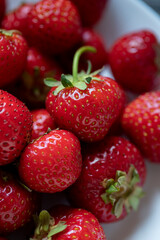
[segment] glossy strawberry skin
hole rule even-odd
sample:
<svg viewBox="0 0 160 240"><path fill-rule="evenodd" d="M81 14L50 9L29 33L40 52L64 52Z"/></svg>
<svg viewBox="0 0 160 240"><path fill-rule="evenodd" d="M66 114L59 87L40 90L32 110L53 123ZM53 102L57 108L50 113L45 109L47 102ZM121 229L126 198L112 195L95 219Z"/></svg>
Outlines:
<svg viewBox="0 0 160 240"><path fill-rule="evenodd" d="M28 22L28 26L30 34L30 39L33 45L37 46L42 51L49 54L57 54L66 50L70 48L79 41L79 35L81 31L81 24L78 11L74 5L70 1L66 0L42 0L36 4L32 9L29 15Z"/></svg>
<svg viewBox="0 0 160 240"><path fill-rule="evenodd" d="M10 35L6 35L5 33L1 32L0 33L0 38L1 46L0 53L1 57L0 62L0 86L1 88L10 83L16 80L20 75L24 69L26 61L28 48L26 40L18 33L14 33Z"/></svg>
<svg viewBox="0 0 160 240"><path fill-rule="evenodd" d="M1 198L0 205L0 234L6 234L12 232L17 229L21 227L32 219L32 215L36 213L37 207L37 194L33 192L30 192L23 187L16 179L15 177L8 173L1 170L0 173L0 193L1 191L0 200Z"/></svg>
<svg viewBox="0 0 160 240"><path fill-rule="evenodd" d="M121 137L113 137L107 137L101 142L88 145L84 145L84 148L82 148L83 155L82 156L83 162L83 166L81 174L77 181L70 187L68 195L71 202L74 206L84 208L93 213L97 217L100 222L114 222L121 219L125 217L127 213L124 209L119 219L117 219L115 215L113 215L111 211L112 207L111 203L105 204L101 197L101 194L104 193L104 188L102 185L103 180L112 178L115 179L115 175L117 170L128 172L130 165L134 165L138 172L140 177L140 185L143 185L146 175L146 170L144 161L140 153L132 143L125 139Z"/></svg>
<svg viewBox="0 0 160 240"><path fill-rule="evenodd" d="M102 16L104 10L107 3L107 0L100 0L102 1L96 0L87 0L89 1L81 0L72 0L72 1L77 7L80 13L81 18L83 26L86 27L91 27L95 25L100 19Z"/></svg>
<svg viewBox="0 0 160 240"><path fill-rule="evenodd" d="M109 56L109 60L112 71L115 78L123 87L133 92L139 93L149 91L154 88L154 83L158 70L158 68L155 62L156 54L155 48L158 43L156 37L152 32L145 30L139 31L127 34L118 39L113 45L110 51Z"/></svg>
<svg viewBox="0 0 160 240"><path fill-rule="evenodd" d="M124 129L126 133L131 139L139 148L147 159L151 160L149 161L160 163L160 142L159 144L160 133L160 91L156 91L154 92L149 92L141 95L131 102L124 110L121 121L123 129Z"/></svg>
<svg viewBox="0 0 160 240"><path fill-rule="evenodd" d="M23 72L19 80L14 88L12 86L11 93L14 91L13 94L15 94L21 101L25 102L29 109L35 109L45 107L45 102L46 96L50 89L50 88L45 85L44 82L44 78L47 77L53 77L59 80L61 76L62 72L62 70L60 66L53 58L51 59L47 57L35 48L32 47L28 49L26 64Z"/></svg>
<svg viewBox="0 0 160 240"><path fill-rule="evenodd" d="M74 87L65 89L61 91L55 96L53 93L54 88L50 91L47 97L46 102L46 107L48 111L55 120L58 127L66 129L72 131L76 135L83 141L97 141L102 139L107 133L109 129L119 114L123 107L124 101L124 93L115 81L109 78L100 76L96 75L101 81L92 80L88 85L86 90L80 90Z"/></svg>
<svg viewBox="0 0 160 240"><path fill-rule="evenodd" d="M29 3L24 3L22 4L12 11L6 14L4 18L3 19L2 24L2 28L8 30L16 29L20 31L27 40L28 36L28 32L26 32L27 26L27 21L28 15L32 8L33 4Z"/></svg>
<svg viewBox="0 0 160 240"><path fill-rule="evenodd" d="M106 240L106 237L104 232L101 226L95 216L89 212L83 209L78 209L67 206L62 205L58 205L51 209L50 213L52 217L54 217L57 224L60 221L65 221L67 226L65 230L58 234L52 237L52 240L63 240L76 239L80 239L87 240L85 239L100 240Z"/></svg>
<svg viewBox="0 0 160 240"><path fill-rule="evenodd" d="M36 68L39 72L39 76L40 78L49 77L55 77L57 80L60 79L62 72L62 70L58 63L52 58L47 57L35 48L33 47L28 48L27 59L26 65L24 71L28 73L29 75L34 76Z"/></svg>
<svg viewBox="0 0 160 240"><path fill-rule="evenodd" d="M31 114L29 110L25 105L24 103L23 103L15 97L7 92L2 90L0 90L0 142L0 165L4 165L9 163L15 160L15 158L19 156L27 143L30 140L32 123L32 118Z"/></svg>
<svg viewBox="0 0 160 240"><path fill-rule="evenodd" d="M20 160L19 171L21 178L25 183L30 188L40 192L46 192L50 193L59 192L65 189L73 183L78 177L80 173L81 169L82 161L80 144L78 139L71 133L67 131L63 130L52 130L51 132L41 137L34 142L30 143L25 149L21 156Z"/></svg>
<svg viewBox="0 0 160 240"><path fill-rule="evenodd" d="M31 111L31 113L33 118L33 122L32 129L31 139L30 141L34 140L34 139L38 138L46 133L47 133L48 129L50 129L52 130L56 128L54 121L51 117L47 110L45 109L39 109Z"/></svg>

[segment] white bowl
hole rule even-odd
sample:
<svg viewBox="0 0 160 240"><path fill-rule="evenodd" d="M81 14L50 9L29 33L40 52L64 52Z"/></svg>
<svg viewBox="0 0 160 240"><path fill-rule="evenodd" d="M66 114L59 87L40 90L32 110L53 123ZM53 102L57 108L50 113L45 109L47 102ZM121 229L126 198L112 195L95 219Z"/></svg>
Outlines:
<svg viewBox="0 0 160 240"><path fill-rule="evenodd" d="M156 164L147 163L147 167L148 171L147 180L145 186L146 195L144 199L142 199L138 212L132 212L128 217L121 221L116 223L108 224L102 224L106 234L108 240L143 240L141 239L150 240L160 240L160 229L159 225L160 213L160 165ZM124 34L135 30L144 29L149 29L153 31L157 36L160 41L160 16L156 13L149 7L140 0L110 0L105 10L102 18L100 22L95 26L96 30L104 37L105 43L108 49L118 37ZM44 200L44 208L46 204L48 208L54 202L59 202L62 195L60 193L55 201L53 194L51 196L52 200L47 199L47 204ZM8 0L8 11L19 5L19 3L24 1L18 0ZM24 239L24 231L20 230L15 234L10 235L10 239ZM107 75L112 76L109 68L106 68L104 74ZM37 2L37 0L31 0L27 2Z"/></svg>
<svg viewBox="0 0 160 240"><path fill-rule="evenodd" d="M141 200L141 204L137 212L132 212L128 217L121 221L116 223L102 225L109 240L143 240L141 239L150 240L160 240L160 229L159 225L160 213L160 165L147 162L147 177L145 186L145 190L146 194L145 198ZM160 39L160 16L146 4L139 0L125 0L121 1L115 0L110 0L108 5L100 22L97 24L96 29L103 37L108 48L113 44L116 39L126 33L137 30L143 29L147 29L153 31L156 35L159 41ZM103 74L106 75L112 76L110 68L106 68Z"/></svg>

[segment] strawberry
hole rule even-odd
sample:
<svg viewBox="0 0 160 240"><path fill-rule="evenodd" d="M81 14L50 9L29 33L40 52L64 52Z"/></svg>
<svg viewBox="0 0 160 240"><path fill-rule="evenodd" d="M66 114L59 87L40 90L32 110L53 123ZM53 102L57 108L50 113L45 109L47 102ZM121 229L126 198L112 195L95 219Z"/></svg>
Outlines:
<svg viewBox="0 0 160 240"><path fill-rule="evenodd" d="M145 180L146 170L144 161L138 149L129 141L121 137L110 136L112 137L107 137L101 142L88 145L84 145L84 149L82 149L83 166L80 177L77 180L68 190L68 196L73 205L84 208L92 212L97 217L100 222L112 222L117 221L125 217L127 213L129 213L132 208L137 209L140 199L143 195L142 186Z"/></svg>
<svg viewBox="0 0 160 240"><path fill-rule="evenodd" d="M5 14L6 8L6 0L0 0L0 24L1 22L1 21L3 18Z"/></svg>
<svg viewBox="0 0 160 240"><path fill-rule="evenodd" d="M31 3L22 3L22 4L17 7L17 8L10 12L6 14L2 21L2 28L8 30L16 29L20 31L27 40L28 37L28 32L26 32L27 28L27 21L28 15L31 10L33 6L33 4Z"/></svg>
<svg viewBox="0 0 160 240"><path fill-rule="evenodd" d="M1 237L0 236L0 240L7 240L7 238Z"/></svg>
<svg viewBox="0 0 160 240"><path fill-rule="evenodd" d="M89 212L83 209L78 209L63 205L57 205L50 210L50 214L45 210L42 211L39 216L39 220L38 225L35 231L34 238L33 236L32 240L44 239L48 240L50 239L54 240L71 239L81 239L85 240L89 239L96 240L106 240L106 237L104 231L95 216ZM43 219L46 219L45 226L44 225Z"/></svg>
<svg viewBox="0 0 160 240"><path fill-rule="evenodd" d="M123 128L126 133L131 139L139 148L146 158L153 162L155 162L160 163L160 144L159 140L160 136L160 91L155 91L151 92L145 93L139 96L127 105L125 109L124 110L121 121L122 125Z"/></svg>
<svg viewBox="0 0 160 240"><path fill-rule="evenodd" d="M160 68L158 61L156 64L156 59L158 60L158 43L156 37L152 32L145 30L141 30L126 34L119 38L113 45L110 51L109 56L109 60L112 71L115 78L124 88L136 93L140 93L142 92L149 91L154 88L156 76L158 72L158 68Z"/></svg>
<svg viewBox="0 0 160 240"><path fill-rule="evenodd" d="M52 58L52 59L49 58L40 53L39 51L32 47L28 49L26 64L23 73L20 78L15 87L7 90L12 93L14 90L13 94L17 94L16 95L21 101L25 102L27 106L31 109L40 108L45 107L45 99L47 94L50 89L50 88L45 85L43 81L44 77L54 77L59 80L62 73L62 70L58 63Z"/></svg>
<svg viewBox="0 0 160 240"><path fill-rule="evenodd" d="M42 136L38 139L28 145L25 149L21 156L20 160L19 169L19 173L22 179L28 187L39 192L46 192L50 193L59 192L65 189L73 183L78 177L80 173L81 169L82 162L81 155L81 150L79 140L71 133L67 131L63 130L54 130L49 133Z"/></svg>
<svg viewBox="0 0 160 240"><path fill-rule="evenodd" d="M27 51L28 49L26 40L17 32L13 30L9 31L0 29L0 40L1 44L0 53L1 58L0 59L0 87L3 87L8 84L14 81L22 72L25 66L27 55Z"/></svg>
<svg viewBox="0 0 160 240"><path fill-rule="evenodd" d="M37 138L38 138L43 135L49 130L47 129L55 129L55 125L54 121L51 117L47 110L45 109L39 109L35 110L32 110L31 113L33 117L32 133L31 140L31 141Z"/></svg>
<svg viewBox="0 0 160 240"><path fill-rule="evenodd" d="M81 31L81 24L78 11L74 5L68 0L43 0L35 4L30 13L28 17L29 36L31 43L37 47L42 51L49 54L57 54L66 50L70 48L79 41L79 35Z"/></svg>
<svg viewBox="0 0 160 240"><path fill-rule="evenodd" d="M0 234L4 234L9 233L21 227L29 221L31 220L32 216L35 212L37 209L37 194L33 192L31 192L21 185L15 177L15 176L11 175L11 174L4 171L0 170L0 202Z"/></svg>
<svg viewBox="0 0 160 240"><path fill-rule="evenodd" d="M30 112L24 103L23 103L15 97L7 92L2 90L0 90L0 142L0 165L9 164L7 163L13 162L15 158L19 156L27 143L29 141L32 129L31 130L32 124L32 117Z"/></svg>
<svg viewBox="0 0 160 240"><path fill-rule="evenodd" d="M89 1L83 0L71 0L77 7L80 13L81 18L83 26L87 27L91 27L95 25L100 19L101 18L106 5L108 1L106 0L87 0Z"/></svg>
<svg viewBox="0 0 160 240"><path fill-rule="evenodd" d="M53 87L49 93L46 100L46 107L48 111L55 120L56 125L61 128L71 131L83 141L97 141L102 139L107 133L109 129L116 119L121 111L123 107L124 103L124 93L115 81L107 77L101 76L95 73L91 74L82 72L78 74L77 73L79 57L84 51L89 50L94 51L94 48L86 46L79 49L76 53L74 57L73 66L73 75L62 75L61 82L51 81L51 79L46 79L45 83L51 86L57 85L59 87Z"/></svg>

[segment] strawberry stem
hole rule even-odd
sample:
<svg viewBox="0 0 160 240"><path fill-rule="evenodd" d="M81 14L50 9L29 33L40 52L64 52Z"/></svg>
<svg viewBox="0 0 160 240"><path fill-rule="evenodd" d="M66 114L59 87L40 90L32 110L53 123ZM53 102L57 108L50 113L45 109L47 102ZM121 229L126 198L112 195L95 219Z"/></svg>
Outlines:
<svg viewBox="0 0 160 240"><path fill-rule="evenodd" d="M37 225L34 233L34 237L29 239L32 240L43 240L41 239L51 240L53 236L63 231L67 228L67 226L64 221L59 221L56 225L54 218L50 216L50 215L47 210L42 210L39 215L40 216L34 216L34 218L36 225Z"/></svg>
<svg viewBox="0 0 160 240"><path fill-rule="evenodd" d="M93 47L89 46L84 46L80 48L76 51L76 52L73 59L72 73L73 75L73 82L78 82L78 68L80 56L85 52L88 51L95 53L96 51L97 50Z"/></svg>

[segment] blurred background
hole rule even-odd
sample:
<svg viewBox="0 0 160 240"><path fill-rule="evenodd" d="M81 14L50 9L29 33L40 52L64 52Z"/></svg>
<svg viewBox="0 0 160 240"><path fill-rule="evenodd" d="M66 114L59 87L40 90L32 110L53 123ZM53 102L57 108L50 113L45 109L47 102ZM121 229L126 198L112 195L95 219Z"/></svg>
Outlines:
<svg viewBox="0 0 160 240"><path fill-rule="evenodd" d="M160 0L140 0L145 2L149 5L160 14Z"/></svg>

